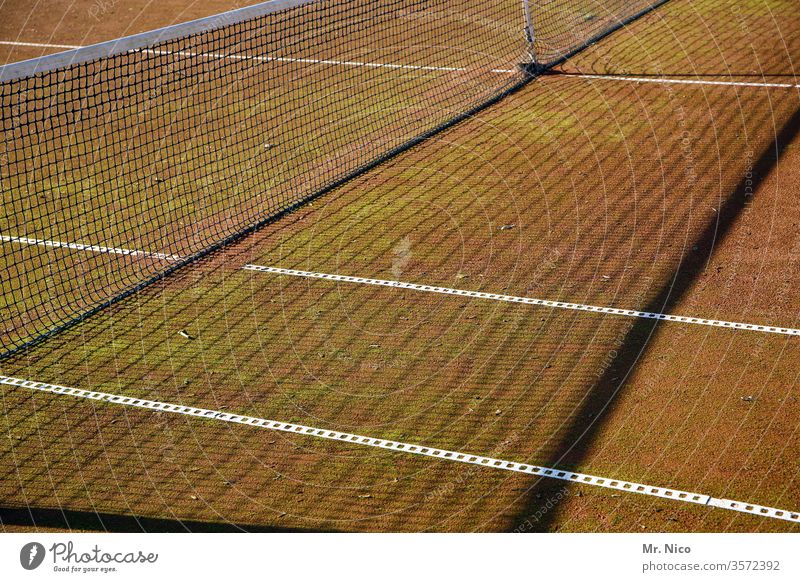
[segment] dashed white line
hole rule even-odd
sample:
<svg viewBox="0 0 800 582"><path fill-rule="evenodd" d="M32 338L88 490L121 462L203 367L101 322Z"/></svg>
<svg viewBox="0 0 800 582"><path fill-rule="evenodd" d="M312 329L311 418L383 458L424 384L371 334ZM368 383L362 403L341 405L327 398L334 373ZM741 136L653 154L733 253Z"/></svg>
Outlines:
<svg viewBox="0 0 800 582"><path fill-rule="evenodd" d="M0 384L59 395L70 396L113 404L190 416L208 420L234 423L306 436L326 439L353 445L368 446L474 465L588 485L725 509L792 522L800 523L800 513L766 506L714 497L708 495L626 481L530 464L511 461L417 444L382 439L355 434L213 410L94 391L85 390L5 376L0 376Z"/></svg>
<svg viewBox="0 0 800 582"><path fill-rule="evenodd" d="M71 242L67 242L5 235L0 235L0 241L28 245L43 246L53 248L66 248L76 250L101 253L148 257L171 261L181 260L182 256L122 248L109 247Z"/></svg>
<svg viewBox="0 0 800 582"><path fill-rule="evenodd" d="M795 336L800 336L800 329L726 321L610 307L558 301L458 289L398 281L340 275L247 264L242 268L249 270L284 275L358 284L363 284L466 297L547 307L577 311L608 314L638 318L649 319L767 333Z"/></svg>
<svg viewBox="0 0 800 582"><path fill-rule="evenodd" d="M800 329L702 318L619 308L558 301L450 288L406 282L323 273L247 264L242 269L274 274L285 275L359 284L365 284L418 291L540 306L586 312L597 313L715 327L792 336L800 336ZM121 248L16 236L0 235L0 241L21 244L70 249L91 252L148 257L169 261L180 261L184 256Z"/></svg>

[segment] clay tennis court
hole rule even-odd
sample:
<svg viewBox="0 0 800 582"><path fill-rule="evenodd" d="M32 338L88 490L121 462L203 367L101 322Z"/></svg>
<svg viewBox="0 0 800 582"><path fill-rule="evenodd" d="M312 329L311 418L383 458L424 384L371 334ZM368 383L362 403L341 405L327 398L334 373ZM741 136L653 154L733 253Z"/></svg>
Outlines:
<svg viewBox="0 0 800 582"><path fill-rule="evenodd" d="M259 228L79 322L0 361L1 376L272 421L403 444L405 450L194 417L2 384L4 428L0 518L6 531L38 529L373 531L796 531L800 506L798 485L797 296L797 167L799 19L791 2L671 0L490 105ZM178 18L166 6L139 6L129 0L90 27L83 26L90 3L70 3L70 10L28 10L25 22L7 20L0 41L80 46L219 12L224 8L196 3ZM71 248L10 241L31 251L4 255L6 273L29 268L40 287L79 297L88 286L66 276L54 283L54 264L99 286L117 266L115 255L75 245L117 246L121 240L85 240L85 224L76 219L59 233ZM768 516L606 487L608 482L629 482L770 508ZM468 70L426 79L431 97L456 86L504 91L505 79L482 86ZM513 471L409 453L409 445L514 463ZM223 197L208 208L182 215L199 231L226 209ZM530 465L607 480L598 486L527 472ZM7 44L7 63L57 49ZM164 215L137 251L152 252ZM38 301L12 282L14 305ZM395 106L426 118L417 102ZM369 130L357 117L349 121L353 130ZM321 165L303 176L327 176ZM351 150L334 159L347 165Z"/></svg>

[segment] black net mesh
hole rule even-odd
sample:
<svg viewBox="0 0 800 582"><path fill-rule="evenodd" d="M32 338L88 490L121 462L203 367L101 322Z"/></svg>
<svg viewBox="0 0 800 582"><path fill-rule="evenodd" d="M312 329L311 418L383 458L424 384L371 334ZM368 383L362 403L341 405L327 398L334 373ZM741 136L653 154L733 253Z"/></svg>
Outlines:
<svg viewBox="0 0 800 582"><path fill-rule="evenodd" d="M0 356L82 318L215 247L271 219L524 82L525 75L516 66L530 59L525 3L518 0L469 1L465 0L314 1L220 28L0 83L2 110L2 214L0 218L0 266L3 303L0 318ZM654 3L642 2L597 2L553 1L530 5L537 56L544 63L555 60Z"/></svg>
<svg viewBox="0 0 800 582"><path fill-rule="evenodd" d="M651 0L530 0L531 20L534 31L534 48L537 61L544 66L558 61L571 53L584 47L613 29L623 25L631 19L667 1L655 2Z"/></svg>

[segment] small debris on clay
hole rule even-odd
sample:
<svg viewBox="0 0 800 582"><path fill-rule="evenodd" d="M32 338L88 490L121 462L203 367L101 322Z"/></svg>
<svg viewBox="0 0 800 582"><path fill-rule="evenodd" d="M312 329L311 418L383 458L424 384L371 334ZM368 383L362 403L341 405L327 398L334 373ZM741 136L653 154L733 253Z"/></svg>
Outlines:
<svg viewBox="0 0 800 582"><path fill-rule="evenodd" d="M367 499L372 497L372 495L370 494L364 494L357 496L362 499Z"/></svg>
<svg viewBox="0 0 800 582"><path fill-rule="evenodd" d="M503 413L502 412L500 409L498 409L495 411L495 415L499 415Z"/></svg>
<svg viewBox="0 0 800 582"><path fill-rule="evenodd" d="M194 337L190 335L187 331L182 329L178 331L178 334L182 337L189 340L193 340L195 338Z"/></svg>
<svg viewBox="0 0 800 582"><path fill-rule="evenodd" d="M198 497L194 495L190 495L190 498L193 500L197 500L198 498Z"/></svg>
<svg viewBox="0 0 800 582"><path fill-rule="evenodd" d="M743 401L748 402L752 402L756 399L755 398L754 396L742 396L741 399Z"/></svg>
<svg viewBox="0 0 800 582"><path fill-rule="evenodd" d="M514 224L505 224L500 227L499 230L504 231L511 230L515 228L517 226Z"/></svg>

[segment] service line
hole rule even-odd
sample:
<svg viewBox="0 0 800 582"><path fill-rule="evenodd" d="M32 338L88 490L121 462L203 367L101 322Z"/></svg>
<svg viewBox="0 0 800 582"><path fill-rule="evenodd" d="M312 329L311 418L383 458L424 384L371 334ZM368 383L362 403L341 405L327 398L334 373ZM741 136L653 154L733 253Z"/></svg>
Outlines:
<svg viewBox="0 0 800 582"><path fill-rule="evenodd" d="M242 268L246 270L358 284L364 284L467 297L539 306L578 311L666 321L687 324L701 325L747 331L793 336L800 336L800 329L702 318L603 306L599 306L550 300L441 287L407 282L340 275L247 264ZM66 248L81 251L147 257L168 261L178 261L186 257L162 253L61 241L40 239L18 236L0 235L0 241L19 244L43 246L53 248Z"/></svg>
<svg viewBox="0 0 800 582"><path fill-rule="evenodd" d="M470 70L463 67L454 67L359 61L261 56L257 55L179 51L164 51L144 48L132 50L155 55L171 55L232 60L270 62L274 61L282 62L329 65L351 67L384 68L406 70L456 72ZM741 87L797 89L800 85L795 83L778 83L735 81L720 81L689 79L677 79L662 77L643 77L616 75L570 73L556 70L554 76L566 76L588 80L595 79L639 83L674 84ZM0 41L0 45L74 50L86 48L80 45L72 45L14 41ZM491 73L510 74L517 72L514 68L508 68L489 69Z"/></svg>
<svg viewBox="0 0 800 582"><path fill-rule="evenodd" d="M452 72L466 71L470 69L462 67L432 66L345 60L298 58L224 53L214 52L173 51L149 49L135 49L131 52L141 52L146 54L170 56L195 57L209 59L264 62L278 62L327 65L350 67L381 68L405 70ZM84 47L73 45L69 45L7 41L0 41L0 45L30 47L62 49L79 49ZM513 69L490 69L490 73L511 74L517 72Z"/></svg>
<svg viewBox="0 0 800 582"><path fill-rule="evenodd" d="M576 78L593 80L593 79L640 83L675 84L712 86L746 87L759 88L774 88L793 89L800 88L800 84L784 83L774 83L738 81L720 81L689 79L677 79L661 77L639 77L608 75L578 74L559 72L552 76L572 77Z"/></svg>
<svg viewBox="0 0 800 582"><path fill-rule="evenodd" d="M800 329L788 328L701 318L610 307L558 301L458 289L390 280L385 280L288 269L247 264L243 269L281 275L319 279L340 282L381 286L433 293L531 305L578 311L607 314L699 325L793 336L800 336Z"/></svg>
<svg viewBox="0 0 800 582"><path fill-rule="evenodd" d="M437 448L425 445L394 441L343 432L195 407L74 388L4 376L0 376L0 384L59 395L70 396L107 403L195 417L208 420L240 424L305 436L327 439L349 444L387 449L399 452L438 458L444 460L527 474L543 478L548 478L669 499L700 505L714 507L792 522L800 523L800 513L796 512L701 494L586 474Z"/></svg>

